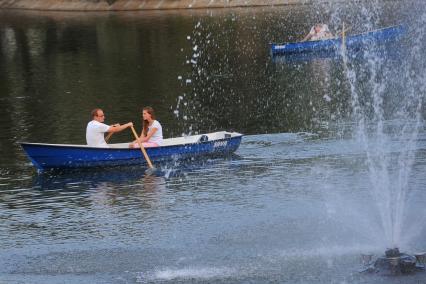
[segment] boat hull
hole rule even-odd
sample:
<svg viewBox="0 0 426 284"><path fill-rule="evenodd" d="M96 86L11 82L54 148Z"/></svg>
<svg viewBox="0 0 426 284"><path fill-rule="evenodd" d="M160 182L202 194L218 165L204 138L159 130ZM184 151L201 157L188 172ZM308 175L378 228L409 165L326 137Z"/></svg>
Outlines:
<svg viewBox="0 0 426 284"><path fill-rule="evenodd" d="M322 40L280 44L274 43L271 44L271 51L272 55L306 53L315 52L339 51L342 47L342 38L334 38L332 39ZM346 48L351 49L361 49L366 46L376 43L385 43L397 39L407 31L403 25L396 26L385 28L351 36L346 37L345 42Z"/></svg>
<svg viewBox="0 0 426 284"><path fill-rule="evenodd" d="M146 161L143 156L140 149L120 148L98 148L85 146L35 143L21 143L21 145L31 161L38 170L57 169L78 168L104 167L126 165L146 165ZM241 143L242 135L237 135L231 137L202 142L146 148L146 151L153 163L183 159L195 157L216 156L226 156L236 151Z"/></svg>

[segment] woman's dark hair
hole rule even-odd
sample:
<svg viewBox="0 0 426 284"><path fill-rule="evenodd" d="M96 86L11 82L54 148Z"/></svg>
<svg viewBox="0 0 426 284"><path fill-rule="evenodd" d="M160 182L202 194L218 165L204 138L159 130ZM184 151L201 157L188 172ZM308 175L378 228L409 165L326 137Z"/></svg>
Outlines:
<svg viewBox="0 0 426 284"><path fill-rule="evenodd" d="M145 111L149 114L150 114L152 119L154 120L156 119L153 107L147 106L143 108L142 112ZM143 120L143 132L144 136L147 136L149 123L147 120Z"/></svg>

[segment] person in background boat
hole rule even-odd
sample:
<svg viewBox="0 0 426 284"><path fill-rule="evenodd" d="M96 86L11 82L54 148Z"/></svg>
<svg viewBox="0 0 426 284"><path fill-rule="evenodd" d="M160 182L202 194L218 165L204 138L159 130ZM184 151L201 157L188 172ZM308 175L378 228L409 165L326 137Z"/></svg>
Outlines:
<svg viewBox="0 0 426 284"><path fill-rule="evenodd" d="M86 133L86 140L88 146L99 147L108 147L103 134L107 132L112 133L119 132L129 127L133 127L133 123L129 122L123 125L118 124L110 125L104 124L105 117L104 113L102 109L97 108L91 111L92 120L87 124Z"/></svg>
<svg viewBox="0 0 426 284"><path fill-rule="evenodd" d="M312 27L309 33L305 37L302 41L308 41L308 40L312 41L328 39L333 38L333 34L330 31L327 24L316 24L316 25Z"/></svg>
<svg viewBox="0 0 426 284"><path fill-rule="evenodd" d="M153 107L148 106L143 108L142 116L143 118L143 129L138 141L142 142L143 147L156 147L161 146L163 140L162 127L160 123L156 119ZM140 143L136 140L130 144L130 148L138 148Z"/></svg>

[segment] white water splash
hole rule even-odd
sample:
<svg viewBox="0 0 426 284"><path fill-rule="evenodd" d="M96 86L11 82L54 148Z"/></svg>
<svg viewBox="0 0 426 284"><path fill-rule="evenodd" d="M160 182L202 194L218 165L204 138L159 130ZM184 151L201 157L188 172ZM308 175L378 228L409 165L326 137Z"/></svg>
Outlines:
<svg viewBox="0 0 426 284"><path fill-rule="evenodd" d="M207 281L211 279L217 278L222 279L233 275L237 272L231 268L215 267L188 267L186 268L167 268L147 273L140 273L137 277L137 283L148 283L154 281L174 281L172 280L181 281L200 280Z"/></svg>
<svg viewBox="0 0 426 284"><path fill-rule="evenodd" d="M343 64L346 77L350 87L352 118L356 125L354 137L359 144L363 146L366 157L366 164L369 171L370 191L380 214L382 225L387 246L394 247L400 247L404 223L405 208L410 187L409 177L414 163L416 143L419 130L422 124L421 112L424 93L419 90L425 89L425 80L424 75L413 76L413 70L423 70L418 74L424 74L424 68L417 63L423 59L417 57L420 53L417 49L422 45L420 39L424 39L425 35L422 31L418 37L418 42L414 46L407 63L397 71L389 69L387 57L381 57L370 50L364 52L363 58L366 63L358 66L348 58L347 54L343 53ZM363 8L361 13L365 15L364 27L366 30L375 28L380 14L376 9ZM393 98L394 100L393 113L386 113L385 108ZM397 81L401 86L399 91L404 93L393 92L392 85ZM395 100L392 96L402 97L403 101ZM379 7L373 3L373 7ZM374 46L370 49L378 48Z"/></svg>

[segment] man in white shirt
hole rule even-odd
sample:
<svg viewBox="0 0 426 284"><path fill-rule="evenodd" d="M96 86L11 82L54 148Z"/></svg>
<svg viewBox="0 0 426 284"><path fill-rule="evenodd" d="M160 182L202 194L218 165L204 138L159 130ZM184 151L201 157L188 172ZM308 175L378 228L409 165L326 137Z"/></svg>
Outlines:
<svg viewBox="0 0 426 284"><path fill-rule="evenodd" d="M103 123L105 119L105 116L102 110L98 108L91 111L92 120L87 124L86 133L86 140L88 146L97 147L108 147L103 134L107 132L112 133L119 132L129 127L133 126L133 122L129 122L123 125L115 124L110 126Z"/></svg>
<svg viewBox="0 0 426 284"><path fill-rule="evenodd" d="M333 36L328 27L328 25L324 24L316 24L316 25L312 27L309 33L302 41L306 41L308 40L312 41L323 40L333 38Z"/></svg>

